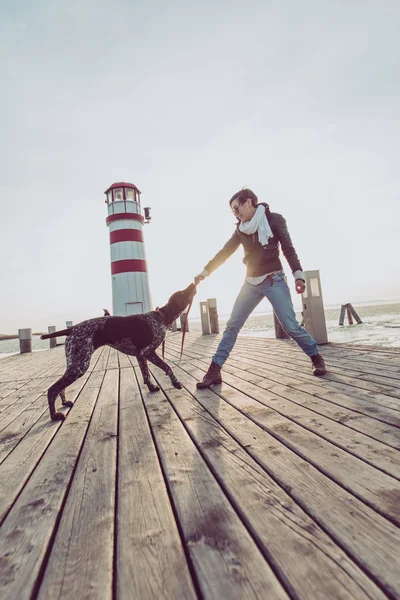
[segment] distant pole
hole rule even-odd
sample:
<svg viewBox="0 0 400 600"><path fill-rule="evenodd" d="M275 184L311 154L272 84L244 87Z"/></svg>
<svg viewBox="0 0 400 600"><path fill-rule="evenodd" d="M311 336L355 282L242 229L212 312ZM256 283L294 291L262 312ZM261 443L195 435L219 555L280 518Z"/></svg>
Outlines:
<svg viewBox="0 0 400 600"><path fill-rule="evenodd" d="M339 325L342 326L344 325L344 321L346 313L347 311L348 321L351 326L353 322L352 316L356 320L357 324L362 324L362 321L358 314L353 307L351 303L347 303L343 305L341 305L341 310L339 320Z"/></svg>
<svg viewBox="0 0 400 600"><path fill-rule="evenodd" d="M220 333L219 332L219 324L216 298L211 298L207 299L207 304L209 316L210 327L211 333L216 334Z"/></svg>
<svg viewBox="0 0 400 600"><path fill-rule="evenodd" d="M183 313L181 313L180 318L181 327L182 333L184 330L186 315L187 313L185 312ZM187 321L186 326L186 332L190 331L189 330L189 324Z"/></svg>
<svg viewBox="0 0 400 600"><path fill-rule="evenodd" d="M32 351L32 330L31 328L27 328L25 329L18 329L18 333L20 345L20 353L27 353Z"/></svg>
<svg viewBox="0 0 400 600"><path fill-rule="evenodd" d="M49 339L50 345L50 349L56 347L57 343L57 338L51 338ZM55 332L56 330L56 326L48 326L48 333L50 334Z"/></svg>
<svg viewBox="0 0 400 600"><path fill-rule="evenodd" d="M201 325L202 329L202 335L209 335L211 331L210 330L210 323L209 316L208 305L207 301L201 301L200 304Z"/></svg>
<svg viewBox="0 0 400 600"><path fill-rule="evenodd" d="M358 324L362 324L362 321L358 314L353 307L352 304L349 303L347 306L347 310L350 311L350 312L355 319L357 323Z"/></svg>
<svg viewBox="0 0 400 600"><path fill-rule="evenodd" d="M275 335L276 339L290 339L290 337L283 328L280 323L274 311L274 321Z"/></svg>
<svg viewBox="0 0 400 600"><path fill-rule="evenodd" d="M348 321L350 325L353 325L353 321L351 312L349 306L349 304L346 305L346 306Z"/></svg>

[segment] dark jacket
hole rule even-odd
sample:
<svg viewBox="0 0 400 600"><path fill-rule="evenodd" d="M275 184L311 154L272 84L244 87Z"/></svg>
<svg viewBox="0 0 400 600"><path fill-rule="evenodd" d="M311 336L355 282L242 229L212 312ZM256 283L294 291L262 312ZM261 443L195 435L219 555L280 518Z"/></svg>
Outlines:
<svg viewBox="0 0 400 600"><path fill-rule="evenodd" d="M265 208L267 218L274 237L268 239L268 244L264 246L259 242L257 232L251 235L243 234L239 229L240 222L239 222L233 235L219 252L205 265L205 270L210 274L228 259L235 252L241 243L244 248L244 257L243 261L247 268L246 277L255 277L276 271L282 270L282 264L279 257L279 243L285 257L288 262L293 273L298 270L302 271L301 265L294 248L283 216L277 213L271 213L267 204L261 203Z"/></svg>

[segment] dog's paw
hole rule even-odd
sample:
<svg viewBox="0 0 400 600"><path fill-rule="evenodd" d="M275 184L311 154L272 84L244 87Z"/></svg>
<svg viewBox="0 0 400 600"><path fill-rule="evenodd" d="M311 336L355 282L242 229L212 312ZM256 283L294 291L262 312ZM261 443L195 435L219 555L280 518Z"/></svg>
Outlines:
<svg viewBox="0 0 400 600"><path fill-rule="evenodd" d="M65 400L67 401L63 401L62 404L63 406L68 407L73 407L73 402L69 401Z"/></svg>
<svg viewBox="0 0 400 600"><path fill-rule="evenodd" d="M160 388L159 387L152 384L148 384L148 388L150 392L156 392L160 390Z"/></svg>
<svg viewBox="0 0 400 600"><path fill-rule="evenodd" d="M173 386L177 389L182 389L182 384L177 380L172 380L172 382Z"/></svg>
<svg viewBox="0 0 400 600"><path fill-rule="evenodd" d="M66 418L64 414L59 412L55 412L51 417L53 421L62 421Z"/></svg>

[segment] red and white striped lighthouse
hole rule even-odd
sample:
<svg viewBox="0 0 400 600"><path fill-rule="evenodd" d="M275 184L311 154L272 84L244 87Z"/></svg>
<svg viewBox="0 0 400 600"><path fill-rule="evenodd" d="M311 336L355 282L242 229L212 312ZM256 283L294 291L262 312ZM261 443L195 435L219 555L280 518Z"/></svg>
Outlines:
<svg viewBox="0 0 400 600"><path fill-rule="evenodd" d="M134 314L140 314L152 310L152 305L149 284L143 236L143 226L144 218L141 213L140 192L136 186L130 183L121 182L112 184L105 192L108 209L108 215L106 222L110 232L110 247L113 305L113 315L122 316Z"/></svg>

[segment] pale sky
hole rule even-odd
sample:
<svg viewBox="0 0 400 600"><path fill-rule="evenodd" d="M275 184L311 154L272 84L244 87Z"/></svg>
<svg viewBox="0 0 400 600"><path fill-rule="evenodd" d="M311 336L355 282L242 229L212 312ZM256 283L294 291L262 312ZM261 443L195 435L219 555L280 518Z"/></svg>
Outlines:
<svg viewBox="0 0 400 600"><path fill-rule="evenodd" d="M300 0L193 2L185 0L135 2L114 0L39 0L3 1L0 10L0 176L1 196L0 245L0 333L14 333L20 327L32 327L34 331L102 315L102 308L112 308L109 242L103 191L115 181L132 181L142 192L142 205L152 208L152 221L144 230L153 306L162 305L173 292L188 285L233 233L235 221L227 205L231 195L246 185L275 211L284 215L304 270L320 269L325 304L400 298L399 236L400 230L400 45L398 39L400 8L399 0ZM216 296L220 314L228 314L245 276L241 249L199 287L193 317L199 317L198 301ZM287 263L283 259L296 307L300 306ZM258 311L271 308L265 299Z"/></svg>

